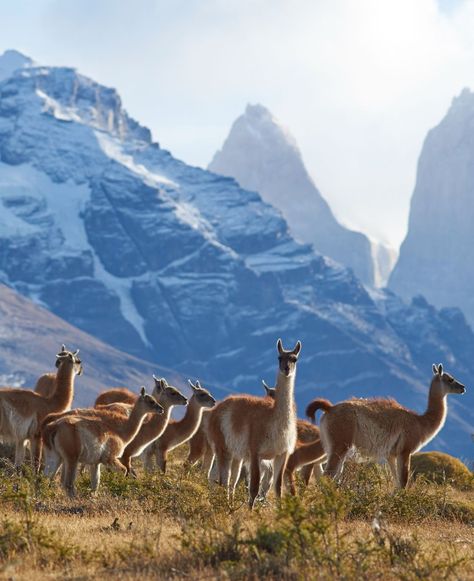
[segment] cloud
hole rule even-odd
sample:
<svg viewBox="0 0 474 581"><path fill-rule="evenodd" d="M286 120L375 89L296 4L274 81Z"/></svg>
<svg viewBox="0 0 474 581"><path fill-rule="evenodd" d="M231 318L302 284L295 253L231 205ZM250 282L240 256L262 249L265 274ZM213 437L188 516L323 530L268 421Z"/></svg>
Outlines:
<svg viewBox="0 0 474 581"><path fill-rule="evenodd" d="M150 127L159 143L190 163L206 165L247 102L263 102L296 136L311 175L342 221L398 245L407 225L409 200L413 189L417 159L426 132L442 118L452 99L464 86L474 86L473 46L474 3L442 0L441 10L435 0L331 0L193 0L117 2L111 0L71 2L36 0L34 10L25 10L32 3L18 0L18 14L12 9L2 15L4 47L22 48L44 64L69 64L100 81L118 88L130 113Z"/></svg>

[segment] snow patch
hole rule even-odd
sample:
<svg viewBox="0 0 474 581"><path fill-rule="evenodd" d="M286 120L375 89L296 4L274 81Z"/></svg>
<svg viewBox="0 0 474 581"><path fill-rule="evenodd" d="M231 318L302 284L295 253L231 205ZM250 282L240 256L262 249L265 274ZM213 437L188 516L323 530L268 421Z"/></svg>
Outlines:
<svg viewBox="0 0 474 581"><path fill-rule="evenodd" d="M29 215L22 217L16 215L13 208L5 206L6 200L34 199L47 205L40 215L46 219L52 217L55 225L61 233L63 240L54 253L57 255L89 251L93 258L94 270L94 277L119 296L122 315L137 331L144 343L148 345L145 330L145 322L136 309L131 296L131 288L134 278L118 278L106 271L93 248L89 243L81 214L90 198L90 188L86 185L78 185L70 181L63 183L54 183L47 175L30 165L13 166L0 162L0 237L9 238L15 236L22 236L41 231L44 225L35 223ZM31 293L33 299L35 294Z"/></svg>
<svg viewBox="0 0 474 581"><path fill-rule="evenodd" d="M61 121L74 121L79 123L83 123L80 117L76 112L75 109L70 107L65 107L49 96L41 90L37 89L36 92L37 96L43 100L43 113L48 113L53 115L57 119Z"/></svg>
<svg viewBox="0 0 474 581"><path fill-rule="evenodd" d="M122 165L141 178L145 183L151 187L159 187L165 185L178 188L178 184L169 179L164 176L158 174L147 169L144 165L136 163L132 155L125 152L121 143L119 140L103 132L95 131L95 136L100 147L107 157Z"/></svg>

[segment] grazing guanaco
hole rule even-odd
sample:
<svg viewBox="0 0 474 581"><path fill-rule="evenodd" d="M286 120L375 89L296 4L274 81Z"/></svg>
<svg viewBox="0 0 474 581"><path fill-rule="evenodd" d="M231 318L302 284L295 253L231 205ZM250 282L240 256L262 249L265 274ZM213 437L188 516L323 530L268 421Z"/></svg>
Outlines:
<svg viewBox="0 0 474 581"><path fill-rule="evenodd" d="M35 384L34 391L39 394L45 397L52 395L56 387L56 383L55 382L56 378L56 374L48 372L40 376Z"/></svg>
<svg viewBox="0 0 474 581"><path fill-rule="evenodd" d="M100 465L105 464L125 472L126 468L119 459L128 443L136 436L147 413L163 414L163 409L152 396L146 394L145 388L141 387L140 395L137 399L129 416L125 414L100 409L95 411L95 415L71 415L57 419L46 424L41 433L44 444L48 451L47 456L49 460L45 467L45 474L52 477L57 471L59 464L63 462L63 473L62 484L70 498L76 496L75 483L78 464L83 463L91 466L91 486L93 491L97 491L100 481Z"/></svg>
<svg viewBox="0 0 474 581"><path fill-rule="evenodd" d="M147 447L163 434L168 424L173 406L181 405L187 405L187 398L176 388L169 385L164 378L160 379L153 376L155 383L153 394L156 399L164 410L164 414L160 416L153 416L145 421L133 440L129 442L122 455L121 461L126 468L128 474L136 475L131 465L132 458L136 457L147 451ZM147 457L145 453L145 468L148 472L151 468L147 461Z"/></svg>
<svg viewBox="0 0 474 581"><path fill-rule="evenodd" d="M296 410L294 398L294 385L298 358L302 344L298 341L294 349L289 351L283 349L280 338L277 343L279 365L274 402L267 398L261 398L248 395L230 396L219 403L211 413L208 434L217 460L219 473L219 483L229 491L231 464L233 474L240 474L238 463L250 462L249 506L253 507L260 486L260 461L265 460L273 460L274 486L276 497L281 497L282 481L288 457L294 450L296 442Z"/></svg>
<svg viewBox="0 0 474 581"><path fill-rule="evenodd" d="M298 441L295 449L289 458L287 464L286 473L289 483L291 495L296 495L295 476L295 471L301 468L302 477L306 485L308 485L313 471L316 466L319 475L323 474L321 464L326 460L326 455L320 438L310 442Z"/></svg>
<svg viewBox="0 0 474 581"><path fill-rule="evenodd" d="M74 353L66 350L64 344L61 351L56 355L56 367L55 390L48 396L43 396L31 390L12 388L6 388L0 389L0 439L15 443L15 466L20 466L24 460L26 442L29 440L31 445L32 459L35 467L39 467L41 459L41 441L38 434L39 427L46 416L51 413L65 411L70 409L74 393L74 376L82 374L82 364L78 356L78 350Z"/></svg>
<svg viewBox="0 0 474 581"><path fill-rule="evenodd" d="M427 409L423 415L402 407L397 401L390 399L353 399L333 405L327 400L315 399L307 406L307 415L314 420L316 411L320 409L324 411L320 424L321 439L328 458L325 470L325 474L335 478L341 473L346 456L351 447L358 449L363 455L371 458L387 460L396 483L401 488L406 487L409 475L411 455L429 442L443 427L447 411L446 395L451 394L465 394L465 386L443 370L443 365L433 365L433 375L429 392Z"/></svg>
<svg viewBox="0 0 474 581"><path fill-rule="evenodd" d="M320 432L318 427L303 419L297 419L297 441L295 450L288 459L286 471L285 475L288 479L291 494L296 495L295 478L294 474L296 470L300 469L302 479L307 487L314 470L316 469L319 477L322 473L322 464L326 458L325 453L320 438ZM275 399L275 388L268 386L264 380L261 380L267 396L268 397ZM267 491L263 490L260 494L265 496ZM270 480L268 476L261 482Z"/></svg>
<svg viewBox="0 0 474 581"><path fill-rule="evenodd" d="M203 416L203 411L214 407L216 401L208 391L202 388L198 380L194 385L189 379L188 381L193 394L189 401L185 414L181 420L170 420L163 434L148 447L145 453L147 458L146 464L149 469L151 462L151 458L155 456L157 465L164 474L166 472L167 456L169 452L192 438L200 426Z"/></svg>
<svg viewBox="0 0 474 581"><path fill-rule="evenodd" d="M130 390L126 388L111 388L100 393L95 402L94 407L101 405L106 405L119 402L133 405L135 402L138 396Z"/></svg>

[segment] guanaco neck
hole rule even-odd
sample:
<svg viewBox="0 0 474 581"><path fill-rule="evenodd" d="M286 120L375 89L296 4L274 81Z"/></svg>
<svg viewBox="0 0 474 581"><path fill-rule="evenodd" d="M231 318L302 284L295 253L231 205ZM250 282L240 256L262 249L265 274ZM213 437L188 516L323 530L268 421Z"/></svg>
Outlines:
<svg viewBox="0 0 474 581"><path fill-rule="evenodd" d="M276 385L274 410L275 420L284 425L293 425L296 432L296 411L294 399L294 391L295 373L289 376L287 376L280 371L278 373Z"/></svg>
<svg viewBox="0 0 474 581"><path fill-rule="evenodd" d="M126 421L120 421L116 423L115 432L126 445L133 440L138 433L148 412L144 412L141 406L135 405L132 410L131 415L127 418L122 418Z"/></svg>
<svg viewBox="0 0 474 581"><path fill-rule="evenodd" d="M182 419L178 421L171 421L168 425L161 438L159 443L166 441L167 443L184 442L193 436L199 427L202 418L203 408L197 401L196 397L193 395L190 399L187 406L186 411Z"/></svg>
<svg viewBox="0 0 474 581"><path fill-rule="evenodd" d="M49 406L51 410L65 411L71 408L74 393L75 363L69 359L61 363L57 371L55 380L56 386L52 394L47 399Z"/></svg>
<svg viewBox="0 0 474 581"><path fill-rule="evenodd" d="M422 427L424 439L432 438L443 426L444 424L447 412L447 405L446 394L437 394L432 382L428 398L428 405L424 414L418 417Z"/></svg>
<svg viewBox="0 0 474 581"><path fill-rule="evenodd" d="M160 405L164 408L164 414L153 414L149 420L142 424L139 434L140 443L145 442L152 442L162 434L166 428L170 418L173 405L167 405L167 402L159 401Z"/></svg>

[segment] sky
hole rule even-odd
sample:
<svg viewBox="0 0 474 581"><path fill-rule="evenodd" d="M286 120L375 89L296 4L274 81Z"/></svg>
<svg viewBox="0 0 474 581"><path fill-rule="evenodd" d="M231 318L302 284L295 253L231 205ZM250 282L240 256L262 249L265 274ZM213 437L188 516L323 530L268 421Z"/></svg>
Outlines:
<svg viewBox="0 0 474 581"><path fill-rule="evenodd" d="M100 83L117 88L130 115L151 129L155 141L188 163L206 167L223 142L235 118L242 114L247 103L262 103L294 134L310 174L342 223L398 248L406 232L410 200L415 182L417 160L427 132L442 120L453 98L465 87L474 88L474 0L33 0L0 0L0 52L11 47L23 52L42 64L72 66Z"/></svg>

